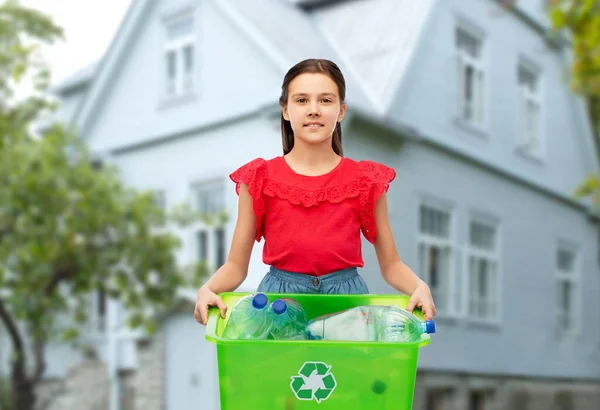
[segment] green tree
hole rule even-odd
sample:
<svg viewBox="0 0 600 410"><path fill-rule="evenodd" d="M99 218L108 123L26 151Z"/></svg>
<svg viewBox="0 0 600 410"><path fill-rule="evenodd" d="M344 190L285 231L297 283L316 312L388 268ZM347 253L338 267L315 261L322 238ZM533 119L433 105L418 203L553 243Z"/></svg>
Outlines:
<svg viewBox="0 0 600 410"><path fill-rule="evenodd" d="M596 155L600 159L600 0L550 0L550 15L555 34L565 33L572 45L572 58L570 70L570 84L573 90L583 96L587 102L594 132ZM595 205L600 205L600 175L594 173L579 185L575 193L579 197L591 196Z"/></svg>
<svg viewBox="0 0 600 410"><path fill-rule="evenodd" d="M61 40L63 31L46 16L21 5L15 0L9 0L0 4L0 144L0 324L6 331L12 344L11 375L12 402L15 409L33 410L35 403L35 387L46 370L45 352L47 344L54 340L77 340L81 326L87 322L86 300L92 292L99 291L121 300L128 314L127 325L153 331L155 315L172 306L178 288L188 280L197 287L206 271L201 265L184 271L177 265L175 253L180 244L180 239L169 232L173 224L185 225L195 218L184 206L169 215L155 204L153 192L140 192L121 184L117 170L111 167L95 167L86 147L73 131L56 124L37 136L32 134L33 125L52 105L45 93L51 76L38 55L41 46ZM32 93L20 101L15 95L16 84L23 79L31 82Z"/></svg>
<svg viewBox="0 0 600 410"><path fill-rule="evenodd" d="M551 37L557 37L559 44L569 44L571 60L568 72L569 83L572 90L582 96L586 100L594 134L596 155L600 160L600 0L546 0L552 27ZM591 197L595 207L600 207L600 176L596 170L577 186L574 193L575 198ZM502 6L508 9L516 5L519 0L498 0Z"/></svg>

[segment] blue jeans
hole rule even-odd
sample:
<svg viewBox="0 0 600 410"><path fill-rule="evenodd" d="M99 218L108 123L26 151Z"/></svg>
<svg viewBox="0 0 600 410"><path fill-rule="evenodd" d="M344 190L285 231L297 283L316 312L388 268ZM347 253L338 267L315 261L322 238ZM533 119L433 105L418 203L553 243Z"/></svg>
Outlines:
<svg viewBox="0 0 600 410"><path fill-rule="evenodd" d="M358 272L356 268L352 268L338 271L318 277L304 274L280 270L271 266L269 271L259 285L258 292L272 293L321 294L368 294L369 292L367 285Z"/></svg>

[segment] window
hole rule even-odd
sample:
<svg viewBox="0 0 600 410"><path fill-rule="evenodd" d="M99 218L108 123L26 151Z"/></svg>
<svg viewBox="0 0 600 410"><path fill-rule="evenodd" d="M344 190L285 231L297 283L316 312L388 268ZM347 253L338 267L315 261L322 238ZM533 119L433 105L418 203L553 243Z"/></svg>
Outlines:
<svg viewBox="0 0 600 410"><path fill-rule="evenodd" d="M196 210L200 212L203 216L203 222L197 225L195 235L196 241L197 257L198 261L206 263L211 270L217 269L225 263L227 255L226 232L225 227L219 217L220 214L225 211L225 188L222 181L212 181L195 186L194 190L196 201Z"/></svg>
<svg viewBox="0 0 600 410"><path fill-rule="evenodd" d="M468 270L468 295L469 299L468 308L468 313L470 317L487 321L498 320L499 312L498 304L499 298L498 260L499 261L497 238L497 229L493 224L471 219L469 227Z"/></svg>
<svg viewBox="0 0 600 410"><path fill-rule="evenodd" d="M106 307L107 298L106 293L101 290L97 292L97 303L98 325L98 330L103 333L106 329L106 325L107 305Z"/></svg>
<svg viewBox="0 0 600 410"><path fill-rule="evenodd" d="M426 397L425 410L449 410L453 408L454 397L455 395L453 389L445 389L438 388L434 389L428 389L426 393Z"/></svg>
<svg viewBox="0 0 600 410"><path fill-rule="evenodd" d="M225 187L222 181L214 181L208 182L195 186L196 206L198 211L208 216L213 216L218 213L223 211L225 208Z"/></svg>
<svg viewBox="0 0 600 410"><path fill-rule="evenodd" d="M485 390L476 390L470 392L469 397L469 401L468 410L486 410L494 408L493 399L493 392Z"/></svg>
<svg viewBox="0 0 600 410"><path fill-rule="evenodd" d="M213 231L215 246L215 262L216 266L222 266L226 261L226 256L225 235L225 231L224 227L220 226Z"/></svg>
<svg viewBox="0 0 600 410"><path fill-rule="evenodd" d="M459 87L459 102L460 118L469 124L481 129L484 124L484 75L482 49L482 41L480 37L473 34L462 27L457 27L455 37L458 59Z"/></svg>
<svg viewBox="0 0 600 410"><path fill-rule="evenodd" d="M421 204L420 208L419 245L419 274L430 287L439 314L452 313L451 284L452 245L451 238L451 213L446 209L427 204Z"/></svg>
<svg viewBox="0 0 600 410"><path fill-rule="evenodd" d="M194 73L196 42L194 23L194 19L189 15L184 17L180 17L168 20L166 27L166 36L164 56L165 93L167 97L173 97L188 94L192 92L194 87Z"/></svg>
<svg viewBox="0 0 600 410"><path fill-rule="evenodd" d="M101 290L97 290L90 293L87 298L89 313L88 318L89 320L88 325L92 333L99 334L106 332L107 310L107 293Z"/></svg>
<svg viewBox="0 0 600 410"><path fill-rule="evenodd" d="M572 393L565 391L556 393L554 398L552 408L554 410L571 410L576 408L574 401L575 401L573 397Z"/></svg>
<svg viewBox="0 0 600 410"><path fill-rule="evenodd" d="M208 247L208 234L206 230L199 230L197 233L197 239L198 261L208 261L209 256Z"/></svg>
<svg viewBox="0 0 600 410"><path fill-rule="evenodd" d="M514 391L510 397L509 404L509 408L513 410L530 410L531 404L530 394L527 390L523 389Z"/></svg>
<svg viewBox="0 0 600 410"><path fill-rule="evenodd" d="M576 254L573 249L566 247L559 247L556 254L557 276L557 330L560 335L576 334L577 330L577 319L578 311L575 305L577 303L578 281L576 265Z"/></svg>
<svg viewBox="0 0 600 410"><path fill-rule="evenodd" d="M154 191L154 205L159 208L165 210L166 208L166 195L164 191L162 190L156 190L158 191Z"/></svg>
<svg viewBox="0 0 600 410"><path fill-rule="evenodd" d="M518 67L518 75L519 95L520 101L519 105L520 125L519 134L521 138L521 144L526 153L536 156L540 156L542 151L540 119L541 103L538 73L522 64Z"/></svg>

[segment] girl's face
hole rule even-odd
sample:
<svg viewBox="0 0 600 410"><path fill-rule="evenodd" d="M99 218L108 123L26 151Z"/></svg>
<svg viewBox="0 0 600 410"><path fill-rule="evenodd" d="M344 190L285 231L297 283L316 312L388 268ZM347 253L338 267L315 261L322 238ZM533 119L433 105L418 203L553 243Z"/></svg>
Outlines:
<svg viewBox="0 0 600 410"><path fill-rule="evenodd" d="M285 120L290 121L294 133L295 145L300 142L310 145L315 145L327 143L331 146L331 138L337 123L343 120L346 110L346 105L341 103L336 83L327 75L319 73L305 73L298 76L291 81L288 87L288 99L286 105L282 107L283 116Z"/></svg>

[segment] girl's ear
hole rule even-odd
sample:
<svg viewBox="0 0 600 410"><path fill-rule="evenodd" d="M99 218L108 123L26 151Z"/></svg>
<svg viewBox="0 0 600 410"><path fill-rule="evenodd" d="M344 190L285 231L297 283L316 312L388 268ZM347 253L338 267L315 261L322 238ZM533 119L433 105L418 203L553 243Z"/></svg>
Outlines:
<svg viewBox="0 0 600 410"><path fill-rule="evenodd" d="M339 113L337 121L340 122L342 121L344 117L347 110L347 106L346 104L342 104L340 108L340 113Z"/></svg>
<svg viewBox="0 0 600 410"><path fill-rule="evenodd" d="M282 114L283 118L287 121L289 121L289 115L287 105L283 105L282 108Z"/></svg>

